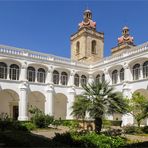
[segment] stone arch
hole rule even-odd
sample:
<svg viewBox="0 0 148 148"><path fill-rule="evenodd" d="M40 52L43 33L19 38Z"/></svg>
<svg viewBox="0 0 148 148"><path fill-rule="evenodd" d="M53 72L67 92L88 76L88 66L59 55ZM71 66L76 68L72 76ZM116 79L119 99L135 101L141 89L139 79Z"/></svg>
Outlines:
<svg viewBox="0 0 148 148"><path fill-rule="evenodd" d="M54 118L57 119L61 118L62 119L66 119L67 111L67 96L65 96L65 95L61 93L58 93L54 95Z"/></svg>
<svg viewBox="0 0 148 148"><path fill-rule="evenodd" d="M28 97L28 106L29 108L28 109L34 108L38 108L40 110L44 113L45 111L45 98L44 94L38 91L31 91L33 92L29 92ZM29 117L30 119L31 115L29 112Z"/></svg>
<svg viewBox="0 0 148 148"><path fill-rule="evenodd" d="M19 99L19 95L16 91L9 89L4 89L0 91L0 114L3 113L7 113L9 117L14 119L16 120L18 119L18 115Z"/></svg>

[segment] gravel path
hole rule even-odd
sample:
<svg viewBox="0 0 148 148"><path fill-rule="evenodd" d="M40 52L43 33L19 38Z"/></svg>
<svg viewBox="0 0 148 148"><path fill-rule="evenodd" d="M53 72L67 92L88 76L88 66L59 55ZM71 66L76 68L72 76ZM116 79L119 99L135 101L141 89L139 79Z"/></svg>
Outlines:
<svg viewBox="0 0 148 148"><path fill-rule="evenodd" d="M70 128L62 126L58 126L58 129L54 128L48 129L38 129L34 131L31 132L38 135L41 135L51 139L52 138L55 136L55 133L64 133L70 130L68 129Z"/></svg>
<svg viewBox="0 0 148 148"><path fill-rule="evenodd" d="M125 135L126 138L132 141L136 141L139 142L137 141L141 142L148 141L148 135L146 136L142 135L136 136L138 135Z"/></svg>
<svg viewBox="0 0 148 148"><path fill-rule="evenodd" d="M58 126L58 129L54 128L48 129L40 129L33 131L32 132L32 133L43 136L50 138L50 139L54 137L55 135L55 133L63 133L69 131L69 128L64 126ZM127 134L122 136L125 137L130 140L132 141L139 142L137 141L141 142L148 141L148 135L146 136L142 135L136 136L138 135L129 135Z"/></svg>

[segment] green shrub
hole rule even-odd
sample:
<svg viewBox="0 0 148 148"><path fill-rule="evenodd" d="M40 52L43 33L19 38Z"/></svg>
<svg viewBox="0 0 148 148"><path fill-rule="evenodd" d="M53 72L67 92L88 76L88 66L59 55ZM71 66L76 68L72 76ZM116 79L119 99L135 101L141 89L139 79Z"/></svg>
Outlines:
<svg viewBox="0 0 148 148"><path fill-rule="evenodd" d="M117 126L121 126L122 122L123 121L117 120L103 120L103 125L104 127Z"/></svg>
<svg viewBox="0 0 148 148"><path fill-rule="evenodd" d="M93 132L94 133L83 133L69 132L71 133L57 134L56 135L53 139L56 143L62 143L62 145L70 145L72 147L76 147L78 144L78 147L85 147L89 148L87 147L106 148L116 148L121 147L125 144L125 140L117 136L118 137L111 137L103 135L99 135Z"/></svg>
<svg viewBox="0 0 148 148"><path fill-rule="evenodd" d="M145 126L140 129L145 133L148 134L148 126Z"/></svg>
<svg viewBox="0 0 148 148"><path fill-rule="evenodd" d="M22 126L26 127L28 130L29 131L36 129L36 128L35 124L34 124L30 122L25 122L21 124L23 125Z"/></svg>
<svg viewBox="0 0 148 148"><path fill-rule="evenodd" d="M0 128L2 131L7 130L15 130L24 131L28 131L28 129L24 126L20 123L22 122L10 120L6 121L8 120L4 121L0 121Z"/></svg>
<svg viewBox="0 0 148 148"><path fill-rule="evenodd" d="M75 120L64 120L63 122L62 120L62 125L65 126L66 126L72 129L75 129L79 127L79 122Z"/></svg>
<svg viewBox="0 0 148 148"><path fill-rule="evenodd" d="M122 129L109 129L103 132L101 132L107 136L118 136L122 134Z"/></svg>
<svg viewBox="0 0 148 148"><path fill-rule="evenodd" d="M31 119L32 123L36 125L37 128L45 128L49 126L51 124L52 124L54 118L52 117L54 116L45 115L42 111L37 108L31 108L29 111L32 115Z"/></svg>
<svg viewBox="0 0 148 148"><path fill-rule="evenodd" d="M142 132L141 128L134 126L128 126L124 127L124 132L127 134L141 134Z"/></svg>
<svg viewBox="0 0 148 148"><path fill-rule="evenodd" d="M52 122L52 126L53 124L56 128L63 123L62 122L61 120L60 120L55 120Z"/></svg>

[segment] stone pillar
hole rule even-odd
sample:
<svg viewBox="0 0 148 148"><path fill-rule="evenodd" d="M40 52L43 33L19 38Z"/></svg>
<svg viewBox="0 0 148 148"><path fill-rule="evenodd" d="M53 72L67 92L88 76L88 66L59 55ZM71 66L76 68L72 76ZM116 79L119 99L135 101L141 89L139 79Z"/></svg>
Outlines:
<svg viewBox="0 0 148 148"><path fill-rule="evenodd" d="M37 77L38 73L38 69L36 67L35 70L35 83L39 82L38 81L38 75Z"/></svg>
<svg viewBox="0 0 148 148"><path fill-rule="evenodd" d="M111 83L109 74L108 69L105 69L104 71L105 77L105 81L109 83Z"/></svg>
<svg viewBox="0 0 148 148"><path fill-rule="evenodd" d="M75 90L72 86L70 89L69 87L68 94L67 98L68 96L67 109L67 114L66 119L73 119L73 116L71 115L72 111L72 106L74 102L75 98Z"/></svg>
<svg viewBox="0 0 148 148"><path fill-rule="evenodd" d="M10 80L10 64L8 64L7 67L7 80Z"/></svg>
<svg viewBox="0 0 148 148"><path fill-rule="evenodd" d="M134 123L134 119L132 115L129 113L127 114L123 114L122 117L122 126L131 125ZM126 82L124 82L123 87L123 96L128 99L130 99L132 96L131 89L128 83L128 81Z"/></svg>
<svg viewBox="0 0 148 148"><path fill-rule="evenodd" d="M53 104L54 106L53 101L53 96L54 90L52 85L48 85L46 89L46 95L45 93L46 98L45 105L45 114L52 116L53 116Z"/></svg>
<svg viewBox="0 0 148 148"><path fill-rule="evenodd" d="M46 76L46 83L49 84L53 84L53 67L51 65L48 69Z"/></svg>
<svg viewBox="0 0 148 148"><path fill-rule="evenodd" d="M139 79L143 79L143 68L141 64L140 66L140 70Z"/></svg>
<svg viewBox="0 0 148 148"><path fill-rule="evenodd" d="M132 75L129 67L127 63L124 63L123 69L124 67L124 81L127 82L131 80L132 79Z"/></svg>
<svg viewBox="0 0 148 148"><path fill-rule="evenodd" d="M27 81L27 63L24 62L22 65L20 72L20 80L23 81Z"/></svg>
<svg viewBox="0 0 148 148"><path fill-rule="evenodd" d="M28 84L25 82L23 82L20 86L20 90L19 97L20 95L19 100L20 98L19 103L19 115L18 120L23 121L29 120L28 119Z"/></svg>
<svg viewBox="0 0 148 148"><path fill-rule="evenodd" d="M73 70L72 69L69 77L68 85L70 86L74 86L74 79L75 71Z"/></svg>
<svg viewBox="0 0 148 148"><path fill-rule="evenodd" d="M88 83L90 84L94 82L94 79L92 74L89 74Z"/></svg>

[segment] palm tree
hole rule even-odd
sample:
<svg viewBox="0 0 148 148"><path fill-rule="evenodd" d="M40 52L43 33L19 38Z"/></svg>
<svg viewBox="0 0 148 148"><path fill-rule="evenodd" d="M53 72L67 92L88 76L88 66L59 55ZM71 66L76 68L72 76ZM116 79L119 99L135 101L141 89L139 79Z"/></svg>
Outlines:
<svg viewBox="0 0 148 148"><path fill-rule="evenodd" d="M81 95L77 95L79 96L76 96L76 100L73 105L72 107L73 111L71 114L75 117L77 118L75 119L82 119L83 125L83 130L85 125L83 124L85 124L84 121L86 115L87 109L88 111L89 102L90 104L89 100L85 99L85 97Z"/></svg>
<svg viewBox="0 0 148 148"><path fill-rule="evenodd" d="M106 113L110 113L110 114L114 112L123 113L125 113L127 109L127 105L123 98L122 94L114 91L113 87L110 87L108 83L104 81L102 82L94 82L87 85L83 85L84 91L85 92L81 95L83 100L87 100L88 104L87 102L88 105L85 112L88 111L91 117L94 118L95 129L96 133L100 133L102 126L102 120L104 116ZM80 101L84 102L82 100ZM80 105L83 106L83 104ZM75 110L72 111L75 112ZM74 106L76 105L75 103Z"/></svg>

